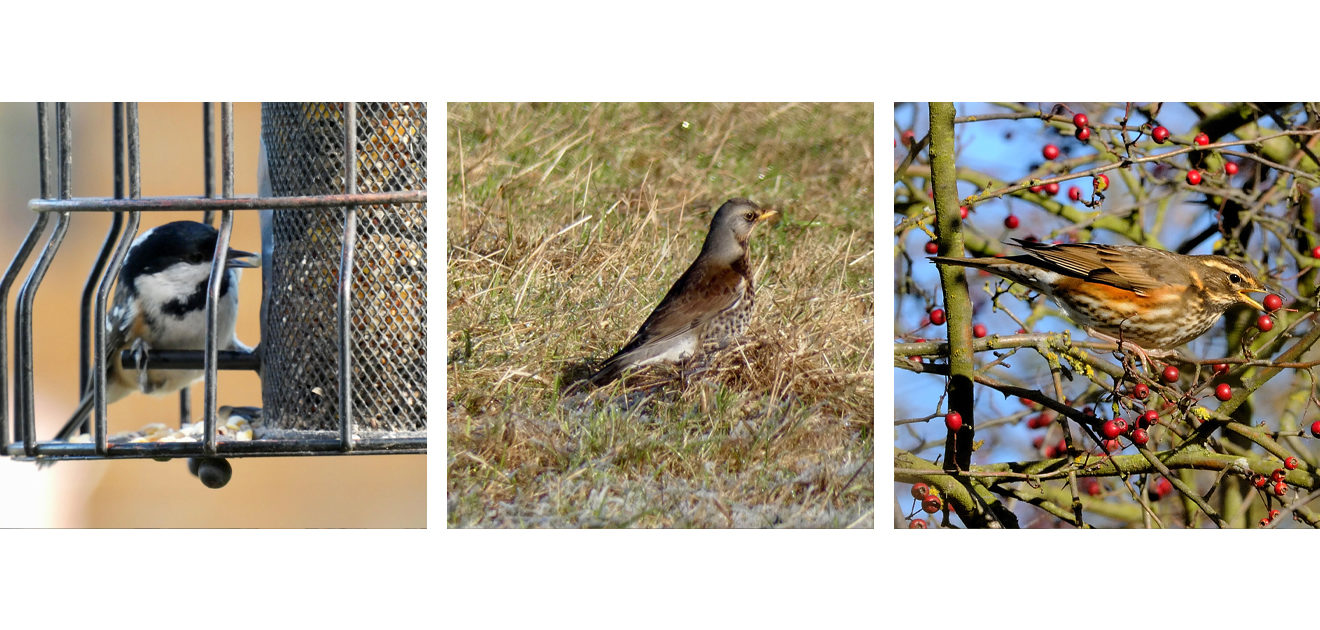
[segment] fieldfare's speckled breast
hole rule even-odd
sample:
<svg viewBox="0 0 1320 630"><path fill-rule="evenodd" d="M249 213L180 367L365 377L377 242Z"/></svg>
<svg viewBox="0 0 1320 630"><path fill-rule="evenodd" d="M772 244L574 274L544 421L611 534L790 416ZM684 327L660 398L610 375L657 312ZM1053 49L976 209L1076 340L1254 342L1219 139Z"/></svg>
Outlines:
<svg viewBox="0 0 1320 630"><path fill-rule="evenodd" d="M777 215L773 210L763 210L749 199L735 198L727 201L715 213L700 254L676 282L628 343L617 353L605 361L600 369L590 380L599 386L617 378L626 369L661 362L674 362L729 343L746 332L754 304L754 290L749 263L748 237L758 223Z"/></svg>

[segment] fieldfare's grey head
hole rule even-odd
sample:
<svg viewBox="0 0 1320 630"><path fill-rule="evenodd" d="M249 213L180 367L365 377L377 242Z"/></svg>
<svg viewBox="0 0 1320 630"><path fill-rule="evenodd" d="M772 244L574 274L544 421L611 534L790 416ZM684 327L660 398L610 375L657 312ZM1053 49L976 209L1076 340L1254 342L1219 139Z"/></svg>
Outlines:
<svg viewBox="0 0 1320 630"><path fill-rule="evenodd" d="M745 255L749 237L755 225L779 215L775 210L762 210L756 203L744 198L734 198L725 202L717 211L712 219L709 231L701 252L700 257L717 264L731 264Z"/></svg>

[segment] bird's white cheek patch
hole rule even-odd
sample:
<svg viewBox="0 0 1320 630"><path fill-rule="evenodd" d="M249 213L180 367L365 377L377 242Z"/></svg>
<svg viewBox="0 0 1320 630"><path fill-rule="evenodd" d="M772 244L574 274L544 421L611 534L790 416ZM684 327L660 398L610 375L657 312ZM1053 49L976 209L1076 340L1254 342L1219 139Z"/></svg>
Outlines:
<svg viewBox="0 0 1320 630"><path fill-rule="evenodd" d="M193 294L201 283L205 283L209 276L209 266L199 265L176 264L164 270L137 278L135 282L135 290L142 301L146 303L165 304Z"/></svg>
<svg viewBox="0 0 1320 630"><path fill-rule="evenodd" d="M209 266L178 264L155 274L138 278L135 286L141 305L163 305L193 294L206 283L209 276ZM154 322L156 339L153 347L160 349L203 349L205 342L205 308L200 308L181 316L147 306L144 314ZM221 349L233 347L230 343L236 323L237 301L237 292L232 289L220 298L218 318L218 337ZM231 278L231 284L235 284L236 278Z"/></svg>

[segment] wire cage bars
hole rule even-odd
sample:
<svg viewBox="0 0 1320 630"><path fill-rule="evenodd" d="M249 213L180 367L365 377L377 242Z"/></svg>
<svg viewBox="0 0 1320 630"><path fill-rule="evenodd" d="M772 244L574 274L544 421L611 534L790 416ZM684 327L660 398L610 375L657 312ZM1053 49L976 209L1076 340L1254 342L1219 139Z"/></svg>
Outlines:
<svg viewBox="0 0 1320 630"><path fill-rule="evenodd" d="M53 461L71 459L278 456L426 452L425 314L426 103L263 104L263 183L260 196L238 198L233 193L233 116L231 104L221 104L221 192L214 195L214 105L203 103L205 191L202 197L141 197L137 104L114 104L114 199L71 197L72 147L69 107L61 102L54 107L56 177L51 154L51 107L37 104L41 197L28 203L37 216L0 281L0 451L14 458ZM207 343L203 350L146 352L151 369L203 369L204 406L200 441L111 442L106 428L105 367L112 360L133 368L139 359L129 351L107 358L104 351L106 299L135 235L142 211L200 211L209 225L219 213L220 226L206 297ZM80 390L94 391L90 442L39 440L35 430L32 339L34 298L76 212L112 212L113 219L84 286L80 310ZM234 211L263 210L263 258L262 344L253 352L218 351L216 308ZM216 380L217 369L257 370L262 377L263 407L258 413L263 430L249 440L220 439ZM9 366L8 302L11 289L54 216L54 225L20 286L14 309L14 367ZM192 421L186 390L180 395L180 425ZM294 296L285 296L280 286L298 285ZM12 415L8 382L13 371Z"/></svg>

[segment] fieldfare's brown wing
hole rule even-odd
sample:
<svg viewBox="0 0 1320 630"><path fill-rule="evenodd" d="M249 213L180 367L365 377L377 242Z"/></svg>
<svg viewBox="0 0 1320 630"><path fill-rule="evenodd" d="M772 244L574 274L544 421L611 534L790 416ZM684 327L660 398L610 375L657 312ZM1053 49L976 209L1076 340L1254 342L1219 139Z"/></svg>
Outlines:
<svg viewBox="0 0 1320 630"><path fill-rule="evenodd" d="M731 267L708 264L699 257L672 287L625 347L604 362L603 366L592 379L598 383L612 380L624 369L667 351L669 344L678 342L681 336L700 327L737 302L741 295L737 287L745 278Z"/></svg>

